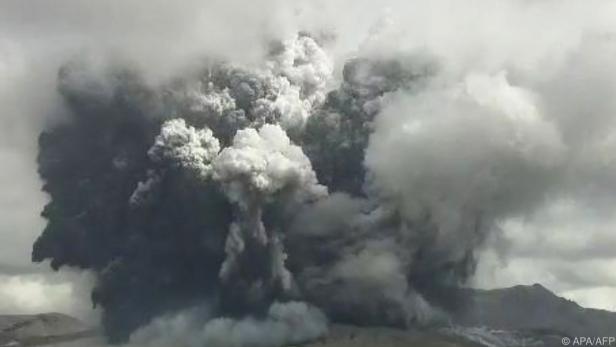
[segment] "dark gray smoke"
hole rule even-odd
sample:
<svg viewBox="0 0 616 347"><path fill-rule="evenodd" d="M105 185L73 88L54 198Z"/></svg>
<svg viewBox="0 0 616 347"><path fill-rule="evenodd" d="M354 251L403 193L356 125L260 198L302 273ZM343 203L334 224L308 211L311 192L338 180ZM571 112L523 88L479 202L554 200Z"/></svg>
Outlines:
<svg viewBox="0 0 616 347"><path fill-rule="evenodd" d="M455 83L441 76L435 59L425 55L355 57L344 64L341 81L336 80L333 64L323 47L312 36L302 34L273 46L260 66L241 66L226 62L207 62L197 74L152 87L129 69L113 68L103 74L91 72L85 62L68 63L60 70L58 88L71 112L67 121L40 135L39 171L51 200L42 213L49 222L32 249L35 262L50 259L52 268L71 266L92 270L98 278L91 300L103 308L103 326L111 342L131 341L153 345L157 327L179 324L179 336L188 330L202 332L183 345L215 344L219 336L232 336L237 346L302 342L325 333L327 321L403 326L434 323L458 304L452 292L474 273L476 252L500 221L538 206L559 182L554 177L567 163L559 128L538 112L531 94L511 84L505 74L470 75ZM275 331L263 339L262 331Z"/></svg>
<svg viewBox="0 0 616 347"><path fill-rule="evenodd" d="M394 247L383 236L390 234L399 220L379 216L378 203L367 198L363 160L374 118L385 95L396 90L417 88L430 74L430 64L397 60L354 59L345 66L342 85L326 93L334 70L324 50L311 37L303 35L275 46L263 67L248 69L224 63L209 63L197 77L178 79L158 88L150 87L131 71L114 69L103 76L92 74L84 63L68 63L59 73L59 89L71 111L70 121L40 135L39 171L52 198L42 214L50 222L34 246L33 260L51 259L54 270L67 265L93 270L99 275L92 302L103 307L103 325L112 342L124 341L133 331L157 316L205 304L212 308L211 316L265 316L274 301L307 300L344 322L355 316L351 310L360 309L367 313L366 321L404 324L416 309L399 306L416 292L407 284L412 273L388 247ZM375 267L374 274L357 272L363 261ZM328 211L327 205L345 213L322 218Z"/></svg>

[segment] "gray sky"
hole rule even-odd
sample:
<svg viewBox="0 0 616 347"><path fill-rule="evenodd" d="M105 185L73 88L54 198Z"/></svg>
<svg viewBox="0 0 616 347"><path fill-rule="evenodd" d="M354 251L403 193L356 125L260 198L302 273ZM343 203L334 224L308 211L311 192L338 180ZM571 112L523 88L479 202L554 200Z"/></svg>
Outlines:
<svg viewBox="0 0 616 347"><path fill-rule="evenodd" d="M500 219L501 236L490 241L483 253L474 283L485 288L540 282L556 292L590 306L616 310L616 248L616 213L616 97L616 4L609 1L528 0L472 1L420 0L357 1L345 0L296 1L268 0L259 2L244 0L184 1L181 5L160 0L148 1L8 0L0 3L0 202L0 312L62 311L87 317L89 275L76 273L51 274L46 267L29 264L30 246L45 224L38 215L46 200L36 173L36 137L41 129L58 120L63 108L53 86L58 66L68 58L84 54L103 64L111 59L128 61L139 68L154 82L190 67L204 53L249 62L259 56L264 38L283 38L298 29L334 33L335 41L329 48L338 69L347 57L366 52L376 55L394 52L427 51L440 59L448 81L462 81L470 74L505 75L508 82L525 90L541 118L554 122L567 148L567 164L557 173L558 189L532 211Z"/></svg>

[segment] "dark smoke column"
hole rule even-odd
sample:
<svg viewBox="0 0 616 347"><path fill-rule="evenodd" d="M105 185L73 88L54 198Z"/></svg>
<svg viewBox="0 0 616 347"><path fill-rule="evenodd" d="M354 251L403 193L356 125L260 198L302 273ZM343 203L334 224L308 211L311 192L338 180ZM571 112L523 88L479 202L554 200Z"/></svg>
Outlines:
<svg viewBox="0 0 616 347"><path fill-rule="evenodd" d="M33 261L50 260L54 269L70 265L96 273L97 282L92 295L93 303L102 307L104 331L112 342L126 341L131 333L157 316L201 305L211 307L213 316L226 316L233 313L257 313L289 288L293 278L286 269L282 234L290 217L287 213L326 193L325 188L318 185L309 161L298 146L292 144L285 132L300 133L308 117L324 101L326 83L332 72L331 62L320 46L308 36L300 35L278 45L261 67L247 69L227 63L208 64L200 73L151 88L135 73L122 69L91 72L85 62L72 62L63 67L59 77L59 90L69 110L67 121L42 133L39 144L39 171L51 200L42 213L49 223L33 247ZM220 304L221 293L235 293L242 298L231 307Z"/></svg>
<svg viewBox="0 0 616 347"><path fill-rule="evenodd" d="M70 266L93 271L98 277L92 296L93 303L103 308L103 323L106 334L112 342L124 341L137 328L156 316L197 304L216 294L218 286L218 272L224 257L224 243L227 227L231 221L231 208L226 198L214 185L203 182L179 167L161 162L154 152L148 154L161 129L165 114L176 106L164 101L160 91L150 89L134 74L123 71L111 71L105 76L90 76L81 64L69 64L60 71L59 89L69 109L68 120L41 134L39 141L39 171L50 200L42 214L49 222L33 247L32 259L37 262L49 259L54 269ZM149 193L139 195L136 190Z"/></svg>

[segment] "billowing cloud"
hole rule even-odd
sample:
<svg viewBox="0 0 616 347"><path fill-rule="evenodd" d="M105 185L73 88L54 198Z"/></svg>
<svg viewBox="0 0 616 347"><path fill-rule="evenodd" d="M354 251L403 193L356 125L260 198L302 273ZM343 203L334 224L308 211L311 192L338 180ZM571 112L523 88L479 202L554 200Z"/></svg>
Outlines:
<svg viewBox="0 0 616 347"><path fill-rule="evenodd" d="M6 310L25 311L81 306L65 298L76 291L71 277L54 280L40 268L28 264L29 246L44 228L34 248L34 260L51 259L51 267L75 266L92 271L93 299L103 309L103 324L114 341L125 340L151 320L205 305L200 332L238 336L237 345L262 338L263 331L274 329L273 344L296 340L286 323L308 317L315 323L306 338L324 333L320 309L332 320L353 321L361 311L364 323L412 324L441 319L440 300L433 289L468 283L485 287L538 282L587 305L612 308L609 296L616 284L611 274L616 158L614 86L616 82L614 4L603 1L441 0L331 1L192 1L171 5L162 1L40 1L30 4L11 0L0 4L0 159L5 164L1 174L0 271L6 280L0 290L11 300L0 303ZM37 161L47 197L39 192L35 173L36 137L42 130ZM175 325L196 324L193 315ZM146 327L156 336L156 324ZM42 220L36 217L46 203Z"/></svg>

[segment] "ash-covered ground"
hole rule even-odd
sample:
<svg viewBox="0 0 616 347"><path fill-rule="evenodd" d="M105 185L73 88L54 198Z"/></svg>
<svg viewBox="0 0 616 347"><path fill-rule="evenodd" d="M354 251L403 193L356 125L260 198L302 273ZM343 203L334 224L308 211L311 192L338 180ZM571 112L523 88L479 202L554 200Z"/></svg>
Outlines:
<svg viewBox="0 0 616 347"><path fill-rule="evenodd" d="M296 343L281 344L291 347L344 347L348 346L395 347L551 347L562 346L562 338L584 338L608 336L616 329L616 313L607 311L584 308L571 301L558 297L539 284L491 290L463 290L458 294L467 298L466 304L449 313L447 323L403 328L395 328L383 326L364 326L337 324L330 324L323 335ZM101 333L90 326L66 315L56 314L46 314L33 316L0 316L0 346L95 347L109 347ZM236 347L251 346L275 347L280 345L266 341L262 343L255 340L248 342L230 336L212 344L216 346ZM159 332L159 338L154 346L165 347L191 347L188 337L181 339ZM122 347L142 347L151 345L151 339L146 345L135 343L123 344Z"/></svg>

